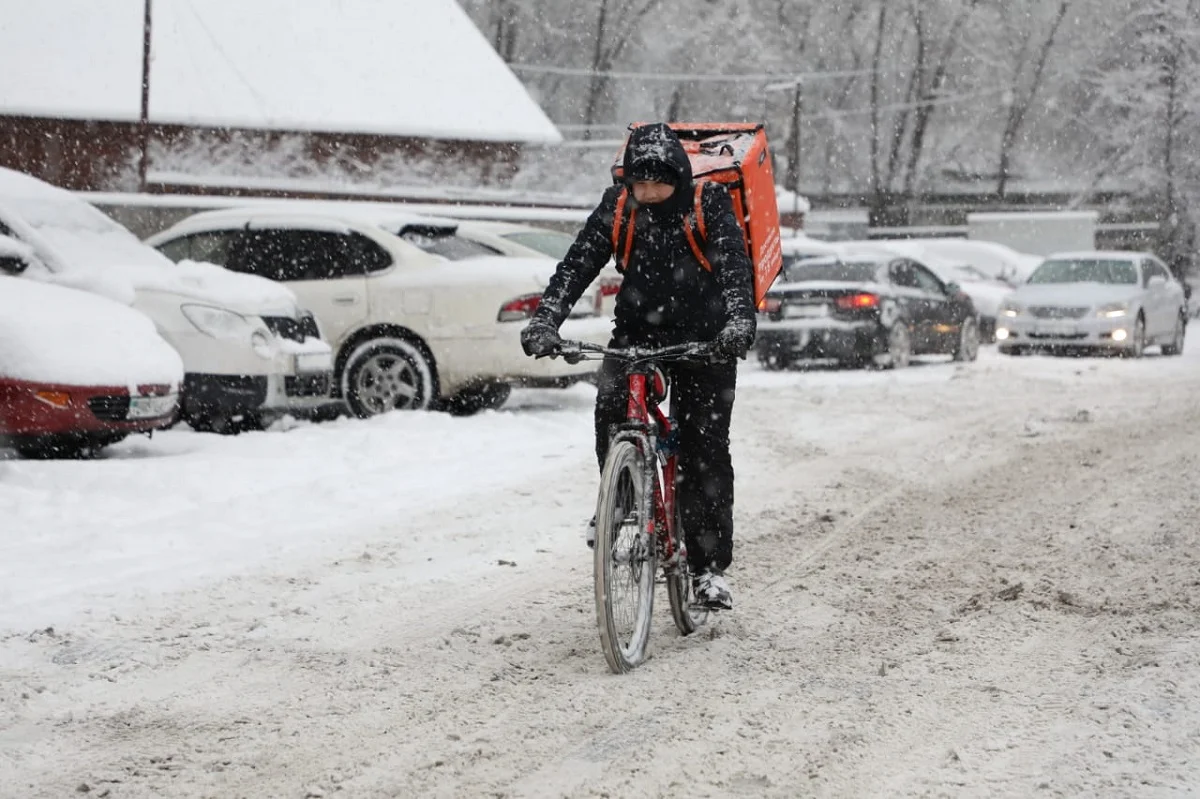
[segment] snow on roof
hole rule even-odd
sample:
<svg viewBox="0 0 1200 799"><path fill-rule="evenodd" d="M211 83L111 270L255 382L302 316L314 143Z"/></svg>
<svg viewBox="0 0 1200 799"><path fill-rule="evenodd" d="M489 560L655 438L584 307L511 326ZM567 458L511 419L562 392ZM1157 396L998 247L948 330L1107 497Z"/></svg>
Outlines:
<svg viewBox="0 0 1200 799"><path fill-rule="evenodd" d="M474 140L554 143L562 140L559 132L455 0L254 0L176 0L152 5L151 122L280 130L301 130ZM0 106L6 114L133 121L140 116L144 0L54 0L23 4L0 25L0 66L11 79L0 83Z"/></svg>
<svg viewBox="0 0 1200 799"><path fill-rule="evenodd" d="M1137 251L1109 250L1080 250L1078 251L1068 251L1056 252L1046 256L1045 260L1055 259L1078 260L1123 260L1132 261L1151 256L1149 252Z"/></svg>
<svg viewBox="0 0 1200 799"><path fill-rule="evenodd" d="M256 220L261 224L268 220L273 227L295 226L307 229L321 229L333 232L344 232L351 223L368 224L394 232L409 226L437 226L446 228L452 232L459 224L458 220L413 213L397 208L393 205L316 200L293 201L279 201L205 211L187 217L171 227L170 231L197 230L215 225L242 224L250 220Z"/></svg>

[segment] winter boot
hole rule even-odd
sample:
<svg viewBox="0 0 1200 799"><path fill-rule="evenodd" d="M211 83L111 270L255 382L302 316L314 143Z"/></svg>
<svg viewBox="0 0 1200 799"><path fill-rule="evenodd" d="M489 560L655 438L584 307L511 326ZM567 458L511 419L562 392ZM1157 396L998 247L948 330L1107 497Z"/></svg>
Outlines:
<svg viewBox="0 0 1200 799"><path fill-rule="evenodd" d="M732 610L732 599L728 584L721 570L710 567L693 577L694 602L710 610Z"/></svg>

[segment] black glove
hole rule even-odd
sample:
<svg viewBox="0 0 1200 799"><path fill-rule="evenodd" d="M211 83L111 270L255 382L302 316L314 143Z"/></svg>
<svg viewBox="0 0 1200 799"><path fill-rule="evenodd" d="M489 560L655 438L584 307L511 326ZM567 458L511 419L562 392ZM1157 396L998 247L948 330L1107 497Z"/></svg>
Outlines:
<svg viewBox="0 0 1200 799"><path fill-rule="evenodd" d="M728 325L721 330L714 342L714 349L717 354L730 359L745 358L752 344L752 335L742 327L734 325Z"/></svg>
<svg viewBox="0 0 1200 799"><path fill-rule="evenodd" d="M546 356L554 353L561 344L562 340L556 328L540 320L534 320L521 331L521 342L523 350L527 356Z"/></svg>

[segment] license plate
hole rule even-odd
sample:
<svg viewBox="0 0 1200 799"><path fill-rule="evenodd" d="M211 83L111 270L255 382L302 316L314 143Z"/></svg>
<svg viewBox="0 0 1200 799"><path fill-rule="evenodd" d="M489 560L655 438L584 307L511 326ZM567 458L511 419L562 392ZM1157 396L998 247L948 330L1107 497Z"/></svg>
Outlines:
<svg viewBox="0 0 1200 799"><path fill-rule="evenodd" d="M332 370L332 357L331 353L300 353L295 355L295 367L297 372L324 372Z"/></svg>
<svg viewBox="0 0 1200 799"><path fill-rule="evenodd" d="M128 417L129 420L154 418L168 415L174 410L177 402L177 395L171 394L160 396L131 396Z"/></svg>
<svg viewBox="0 0 1200 799"><path fill-rule="evenodd" d="M783 314L785 318L820 318L828 316L828 306L825 304L789 304L785 305Z"/></svg>
<svg viewBox="0 0 1200 799"><path fill-rule="evenodd" d="M1051 322L1049 323L1041 323L1035 326L1035 332L1041 335L1048 335L1067 336L1077 334L1077 325L1067 322Z"/></svg>

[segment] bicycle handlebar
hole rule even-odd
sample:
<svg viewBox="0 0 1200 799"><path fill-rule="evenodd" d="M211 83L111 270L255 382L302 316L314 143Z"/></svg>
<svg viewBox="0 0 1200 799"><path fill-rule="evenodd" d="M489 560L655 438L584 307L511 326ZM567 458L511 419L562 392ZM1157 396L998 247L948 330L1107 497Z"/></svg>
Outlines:
<svg viewBox="0 0 1200 799"><path fill-rule="evenodd" d="M627 348L613 348L580 341L562 340L554 351L546 357L563 357L566 362L572 363L609 356L635 363L657 360L690 360L704 362L720 362L730 360L719 355L711 342L692 342L658 348L631 347Z"/></svg>

